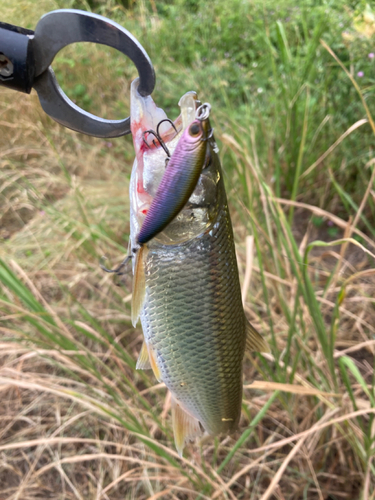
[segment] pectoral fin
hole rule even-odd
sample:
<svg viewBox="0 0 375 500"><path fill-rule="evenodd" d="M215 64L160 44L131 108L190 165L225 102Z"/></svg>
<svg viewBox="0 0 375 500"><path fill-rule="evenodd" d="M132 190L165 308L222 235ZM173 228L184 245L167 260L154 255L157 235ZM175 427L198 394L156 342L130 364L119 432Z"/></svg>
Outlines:
<svg viewBox="0 0 375 500"><path fill-rule="evenodd" d="M253 351L267 353L271 351L268 344L258 331L246 320L246 350L253 352Z"/></svg>
<svg viewBox="0 0 375 500"><path fill-rule="evenodd" d="M142 347L137 361L136 368L137 369L142 369L144 370L151 369L151 365L148 352L147 345L145 341L143 341Z"/></svg>
<svg viewBox="0 0 375 500"><path fill-rule="evenodd" d="M178 453L182 458L182 454L185 444L193 439L202 435L202 431L199 424L198 420L188 414L172 396L171 404L172 412L172 422L174 435L175 445Z"/></svg>
<svg viewBox="0 0 375 500"><path fill-rule="evenodd" d="M143 305L145 297L145 278L144 259L148 250L142 245L136 253L136 259L134 271L132 292L131 309L131 318L133 326L135 327L139 318Z"/></svg>

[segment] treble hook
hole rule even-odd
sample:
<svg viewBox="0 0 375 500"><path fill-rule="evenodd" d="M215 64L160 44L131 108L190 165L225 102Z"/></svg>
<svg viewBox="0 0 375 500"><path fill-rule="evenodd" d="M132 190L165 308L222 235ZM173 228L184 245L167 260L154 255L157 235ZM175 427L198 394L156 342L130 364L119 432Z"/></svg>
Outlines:
<svg viewBox="0 0 375 500"><path fill-rule="evenodd" d="M161 124L165 122L169 122L172 126L177 134L178 132L172 120L171 120L167 118L162 120L161 120L157 126L157 133L158 137L162 137L161 136L159 133L159 128Z"/></svg>
<svg viewBox="0 0 375 500"><path fill-rule="evenodd" d="M153 130L147 130L142 133L142 138L145 145L149 148L151 148L150 147L146 140L145 135L147 133L151 133L157 138L158 138L156 134ZM157 147L155 140L152 141L155 147Z"/></svg>
<svg viewBox="0 0 375 500"><path fill-rule="evenodd" d="M145 135L145 134L149 134L152 133L156 138L161 146L164 150L168 158L169 159L171 155L170 154L169 150L166 145L159 132L159 128L161 124L165 122L169 122L172 126L176 133L178 133L177 129L174 124L172 120L171 120L167 118L160 121L157 126L156 132L152 129L144 131L142 135L143 142L145 143L147 147L150 147L146 140ZM156 144L154 140L153 139L153 143L156 147Z"/></svg>
<svg viewBox="0 0 375 500"><path fill-rule="evenodd" d="M150 147L146 140L145 135L145 134L149 133L148 134L152 133L156 138L165 152L168 158L170 158L170 153L166 145L163 140L158 134L158 133L150 129L151 130L148 130L144 131L142 135L143 141L147 146L148 147ZM156 147L156 144L154 140L153 139L153 143Z"/></svg>
<svg viewBox="0 0 375 500"><path fill-rule="evenodd" d="M113 269L110 269L105 266L104 267L103 261L107 258L104 256L102 256L99 263L101 269L108 273L114 273L118 276L121 276L125 274L125 272L120 272L132 258L134 256L130 255L127 255L117 268Z"/></svg>

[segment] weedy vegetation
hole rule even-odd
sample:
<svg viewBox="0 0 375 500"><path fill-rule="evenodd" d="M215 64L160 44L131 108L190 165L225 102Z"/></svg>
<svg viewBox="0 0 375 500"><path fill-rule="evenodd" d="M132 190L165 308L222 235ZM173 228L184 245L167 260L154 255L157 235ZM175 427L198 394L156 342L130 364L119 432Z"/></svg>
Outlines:
<svg viewBox="0 0 375 500"><path fill-rule="evenodd" d="M0 499L137 499L366 500L375 499L375 401L374 382L375 316L375 221L374 153L375 13L366 2L337 0L198 1L118 0L0 0L1 20L32 28L43 13L59 8L81 8L103 14L121 23L142 42L154 63L158 80L153 99L174 119L180 95L195 88L202 100L210 102L229 195L246 310L250 319L272 345L272 355L253 354L245 360L243 413L238 434L190 444L181 460L174 448L166 389L148 372L134 371L141 344L141 329L130 326L130 272L117 281L98 267L101 256L106 255L108 265L117 265L127 252L129 221L128 187L133 151L130 137L105 141L82 136L57 125L44 114L36 98L1 89L0 111ZM53 64L62 87L77 104L94 113L111 118L128 116L130 83L137 71L124 57L104 47L78 43L61 51Z"/></svg>

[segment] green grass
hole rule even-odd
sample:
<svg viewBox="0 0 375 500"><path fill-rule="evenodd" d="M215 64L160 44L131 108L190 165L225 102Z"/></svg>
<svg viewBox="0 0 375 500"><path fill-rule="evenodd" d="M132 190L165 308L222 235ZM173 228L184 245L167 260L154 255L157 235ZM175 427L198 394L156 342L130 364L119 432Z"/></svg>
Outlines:
<svg viewBox="0 0 375 500"><path fill-rule="evenodd" d="M0 180L0 389L3 403L0 407L0 491L6 498L142 498L320 499L372 499L375 494L374 438L375 388L374 370L375 320L374 172L372 119L375 60L368 55L375 51L366 30L375 30L365 2L332 1L200 2L193 0L137 2L77 0L42 1L19 0L13 5L0 0L4 21L32 28L43 13L56 8L90 8L121 23L143 43L155 66L158 80L153 99L174 118L179 97L187 90L197 89L200 99L211 102L235 233L241 280L252 274L244 308L249 318L270 342L272 355L255 355L245 359L243 412L238 435L207 438L188 446L183 460L175 453L166 390L150 373L134 370L142 339L140 328L134 330L130 321L131 276L125 275L118 285L98 267L101 256L106 255L110 266L120 262L127 251L129 228L128 187L134 148L129 137L107 141L86 137L60 127L44 115L35 95L23 96L1 89ZM128 115L130 81L137 75L133 66L121 55L103 47L79 44L61 51L52 66L68 95L87 110L112 119ZM254 251L249 259L249 233L254 237Z"/></svg>

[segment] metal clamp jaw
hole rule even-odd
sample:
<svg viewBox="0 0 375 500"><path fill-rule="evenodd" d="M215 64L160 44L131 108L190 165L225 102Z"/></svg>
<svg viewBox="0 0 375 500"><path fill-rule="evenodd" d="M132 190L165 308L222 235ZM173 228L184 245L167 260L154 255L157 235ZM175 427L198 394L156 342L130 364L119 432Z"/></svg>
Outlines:
<svg viewBox="0 0 375 500"><path fill-rule="evenodd" d="M144 49L131 33L117 23L102 16L83 11L69 9L53 11L43 16L38 23L34 32L0 22L0 84L19 91L30 93L32 86L37 92L43 110L56 121L69 128L85 134L104 138L117 137L131 133L129 117L123 120L106 120L85 111L74 104L65 94L59 85L50 66L55 56L63 47L76 42L89 42L102 44L117 49L131 59L137 68L140 80L139 91L142 96L150 95L155 87L155 74L151 61Z"/></svg>

